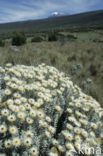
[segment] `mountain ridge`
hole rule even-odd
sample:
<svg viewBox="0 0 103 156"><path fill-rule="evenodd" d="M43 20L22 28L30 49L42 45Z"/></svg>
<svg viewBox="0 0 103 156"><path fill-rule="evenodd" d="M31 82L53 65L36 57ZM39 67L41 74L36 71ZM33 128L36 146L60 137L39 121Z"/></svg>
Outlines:
<svg viewBox="0 0 103 156"><path fill-rule="evenodd" d="M69 15L54 17L56 18L48 18L42 19L30 20L17 22L7 23L1 23L0 26L0 32L6 32L4 31L8 32L7 31L11 32L16 31L41 31L46 30L44 31L51 29L58 29L62 28L67 29L72 27L83 26L92 26L96 25L99 26L103 26L103 10L100 10L96 11L86 12L82 13Z"/></svg>

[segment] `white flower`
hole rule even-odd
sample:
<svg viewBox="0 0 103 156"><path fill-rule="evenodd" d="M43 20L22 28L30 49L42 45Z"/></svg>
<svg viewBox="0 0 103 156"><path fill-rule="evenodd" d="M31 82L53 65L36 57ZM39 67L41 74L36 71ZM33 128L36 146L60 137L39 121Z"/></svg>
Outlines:
<svg viewBox="0 0 103 156"><path fill-rule="evenodd" d="M36 117L36 111L32 110L31 109L29 114L31 115L29 116L33 118Z"/></svg>
<svg viewBox="0 0 103 156"><path fill-rule="evenodd" d="M72 130L73 128L74 127L70 124L68 123L67 122L66 127L68 130Z"/></svg>
<svg viewBox="0 0 103 156"><path fill-rule="evenodd" d="M54 134L55 132L55 128L51 126L50 127L49 125L48 130L51 134Z"/></svg>
<svg viewBox="0 0 103 156"><path fill-rule="evenodd" d="M31 98L32 99L28 99L29 104L35 105L33 104L35 104L35 100Z"/></svg>
<svg viewBox="0 0 103 156"><path fill-rule="evenodd" d="M0 125L0 133L5 133L7 130L7 126L5 125Z"/></svg>
<svg viewBox="0 0 103 156"><path fill-rule="evenodd" d="M97 125L95 123L91 123L91 128L95 130L97 129Z"/></svg>
<svg viewBox="0 0 103 156"><path fill-rule="evenodd" d="M38 92L37 96L38 94L38 98L39 96L40 98L44 97L44 94L42 92Z"/></svg>
<svg viewBox="0 0 103 156"><path fill-rule="evenodd" d="M48 116L46 116L45 119L49 124L51 122L51 118Z"/></svg>
<svg viewBox="0 0 103 156"><path fill-rule="evenodd" d="M66 151L66 152L65 156L74 156L74 154L70 151ZM76 152L75 148L74 151Z"/></svg>
<svg viewBox="0 0 103 156"><path fill-rule="evenodd" d="M38 110L37 112L37 116L39 119L43 119L44 117L44 112L42 110Z"/></svg>
<svg viewBox="0 0 103 156"><path fill-rule="evenodd" d="M26 147L30 147L32 144L32 140L29 138L24 138L24 141L23 142Z"/></svg>
<svg viewBox="0 0 103 156"><path fill-rule="evenodd" d="M21 97L20 99L22 103L23 101L23 103L27 102L27 99L25 97Z"/></svg>
<svg viewBox="0 0 103 156"><path fill-rule="evenodd" d="M87 138L88 136L88 135L87 131L83 130L81 130L81 133L82 137Z"/></svg>
<svg viewBox="0 0 103 156"><path fill-rule="evenodd" d="M6 140L4 143L5 148L11 148L12 142L11 144L11 140Z"/></svg>
<svg viewBox="0 0 103 156"><path fill-rule="evenodd" d="M15 105L13 105L12 110L12 111L17 113L18 111L19 113L19 107Z"/></svg>
<svg viewBox="0 0 103 156"><path fill-rule="evenodd" d="M10 104L13 104L13 100L12 99L8 99L7 102L8 106Z"/></svg>
<svg viewBox="0 0 103 156"><path fill-rule="evenodd" d="M13 96L16 98L20 98L22 96L18 93L14 93Z"/></svg>
<svg viewBox="0 0 103 156"><path fill-rule="evenodd" d="M56 147L52 147L49 153L47 154L50 156L58 156L58 151Z"/></svg>
<svg viewBox="0 0 103 156"><path fill-rule="evenodd" d="M17 117L19 118L17 119L24 120L26 116L27 115L23 112L18 112Z"/></svg>
<svg viewBox="0 0 103 156"><path fill-rule="evenodd" d="M11 94L11 90L9 89L5 89L4 93L6 94L4 95L8 95L7 96Z"/></svg>
<svg viewBox="0 0 103 156"><path fill-rule="evenodd" d="M71 114L73 112L71 108L67 108L66 112L67 110L67 113Z"/></svg>
<svg viewBox="0 0 103 156"><path fill-rule="evenodd" d="M57 145L58 149L60 153L64 153L65 152L65 148L61 145Z"/></svg>
<svg viewBox="0 0 103 156"><path fill-rule="evenodd" d="M33 135L32 131L28 130L27 132L26 130L25 136L28 138L32 138L33 136Z"/></svg>
<svg viewBox="0 0 103 156"><path fill-rule="evenodd" d="M71 133L67 133L66 135L65 133L65 139L68 141L72 141L73 139L73 135Z"/></svg>
<svg viewBox="0 0 103 156"><path fill-rule="evenodd" d="M10 79L10 77L9 76L5 76L4 79L5 81L9 81Z"/></svg>
<svg viewBox="0 0 103 156"><path fill-rule="evenodd" d="M20 111L25 111L25 107L22 105L20 105L19 108Z"/></svg>
<svg viewBox="0 0 103 156"><path fill-rule="evenodd" d="M53 146L57 146L59 143L56 139L52 139L52 144Z"/></svg>
<svg viewBox="0 0 103 156"><path fill-rule="evenodd" d="M39 102L35 102L35 107L39 108L41 105Z"/></svg>
<svg viewBox="0 0 103 156"><path fill-rule="evenodd" d="M77 122L76 121L75 117L71 116L67 118L69 119L68 120L73 123Z"/></svg>
<svg viewBox="0 0 103 156"><path fill-rule="evenodd" d="M18 147L21 145L21 141L20 138L16 137L14 138L13 138L12 142L13 146Z"/></svg>
<svg viewBox="0 0 103 156"><path fill-rule="evenodd" d="M23 92L24 91L24 87L23 86L19 86L18 89L19 91Z"/></svg>
<svg viewBox="0 0 103 156"><path fill-rule="evenodd" d="M18 99L17 99L14 101L16 105L20 105L21 103L22 102Z"/></svg>
<svg viewBox="0 0 103 156"><path fill-rule="evenodd" d="M24 106L26 110L30 110L31 108L30 104L26 103L25 102Z"/></svg>
<svg viewBox="0 0 103 156"><path fill-rule="evenodd" d="M73 150L74 148L73 144L69 142L66 142L65 145L68 150Z"/></svg>
<svg viewBox="0 0 103 156"><path fill-rule="evenodd" d="M16 119L15 115L9 115L7 119L9 120L7 121L14 122Z"/></svg>
<svg viewBox="0 0 103 156"><path fill-rule="evenodd" d="M32 124L33 123L33 119L29 117L28 118L27 116L26 121L28 124Z"/></svg>
<svg viewBox="0 0 103 156"><path fill-rule="evenodd" d="M16 126L10 126L9 128L9 132L12 134L17 134L18 130Z"/></svg>
<svg viewBox="0 0 103 156"><path fill-rule="evenodd" d="M44 99L40 98L37 100L37 104L38 102L41 106L43 104L43 100Z"/></svg>
<svg viewBox="0 0 103 156"><path fill-rule="evenodd" d="M12 89L16 90L18 87L15 83L12 83L11 86Z"/></svg>
<svg viewBox="0 0 103 156"><path fill-rule="evenodd" d="M45 121L41 120L39 120L39 125L44 128L47 128L48 126L48 125Z"/></svg>
<svg viewBox="0 0 103 156"><path fill-rule="evenodd" d="M82 125L86 126L88 123L88 121L84 119L79 119L79 121Z"/></svg>
<svg viewBox="0 0 103 156"><path fill-rule="evenodd" d="M1 115L4 116L8 116L9 112L9 110L7 109L2 109L1 111Z"/></svg>
<svg viewBox="0 0 103 156"><path fill-rule="evenodd" d="M77 127L74 128L74 133L79 135L81 133L81 129Z"/></svg>
<svg viewBox="0 0 103 156"><path fill-rule="evenodd" d="M38 156L38 151L37 147L33 147L29 149L29 154L30 152L31 156Z"/></svg>
<svg viewBox="0 0 103 156"><path fill-rule="evenodd" d="M12 67L12 64L11 63L7 63L6 66L8 68Z"/></svg>
<svg viewBox="0 0 103 156"><path fill-rule="evenodd" d="M55 106L55 110L59 112L60 110L61 112L61 107L57 105Z"/></svg>
<svg viewBox="0 0 103 156"><path fill-rule="evenodd" d="M46 131L45 130L44 135L46 138L50 138L51 136L50 132Z"/></svg>

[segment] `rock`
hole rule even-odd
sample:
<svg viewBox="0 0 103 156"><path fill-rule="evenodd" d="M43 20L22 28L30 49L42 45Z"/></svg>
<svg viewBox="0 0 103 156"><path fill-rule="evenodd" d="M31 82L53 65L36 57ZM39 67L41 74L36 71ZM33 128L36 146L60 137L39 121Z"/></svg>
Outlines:
<svg viewBox="0 0 103 156"><path fill-rule="evenodd" d="M9 49L11 52L18 53L20 52L18 48L16 47L18 46L10 46Z"/></svg>

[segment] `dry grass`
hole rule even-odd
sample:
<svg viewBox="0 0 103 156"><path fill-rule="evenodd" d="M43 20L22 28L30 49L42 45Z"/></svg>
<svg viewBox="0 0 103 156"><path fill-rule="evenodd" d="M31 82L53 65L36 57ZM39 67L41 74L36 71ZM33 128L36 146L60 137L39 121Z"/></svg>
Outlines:
<svg viewBox="0 0 103 156"><path fill-rule="evenodd" d="M103 35L103 31L94 31L96 32L76 33L75 34L78 38L77 40L73 41L66 41L62 44L60 41L54 42L48 42L34 43L30 43L29 38L27 44L19 47L17 48L21 51L18 53L14 53L9 50L10 43L7 42L6 46L4 48L0 48L0 65L4 66L3 65L8 62L12 62L14 64L20 64L31 65L38 64L43 62L49 65L55 66L56 67L60 70L65 72L68 74L72 75L71 70L72 66L77 64L81 64L83 65L83 69L79 72L73 75L72 77L73 81L77 83L78 84L82 84L80 83L90 77L93 81L93 83L85 89L85 92L91 95L96 99L102 104L103 102L103 96L102 98L103 92L103 46L103 42L93 42L94 39L101 39L103 38L102 33Z"/></svg>

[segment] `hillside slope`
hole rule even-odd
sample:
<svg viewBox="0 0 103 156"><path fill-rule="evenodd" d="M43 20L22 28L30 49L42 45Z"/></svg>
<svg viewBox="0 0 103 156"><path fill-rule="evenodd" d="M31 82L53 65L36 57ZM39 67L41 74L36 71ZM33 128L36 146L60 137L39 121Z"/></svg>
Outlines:
<svg viewBox="0 0 103 156"><path fill-rule="evenodd" d="M36 31L40 31L52 29L61 29L65 28L63 29L71 28L72 25L72 27L85 26L102 27L103 29L103 10L99 10L99 11L88 12L79 14L72 15L68 15L54 18L49 18L38 20L31 20L27 21L17 22L10 23L0 24L0 33L16 31L24 31L29 32Z"/></svg>

